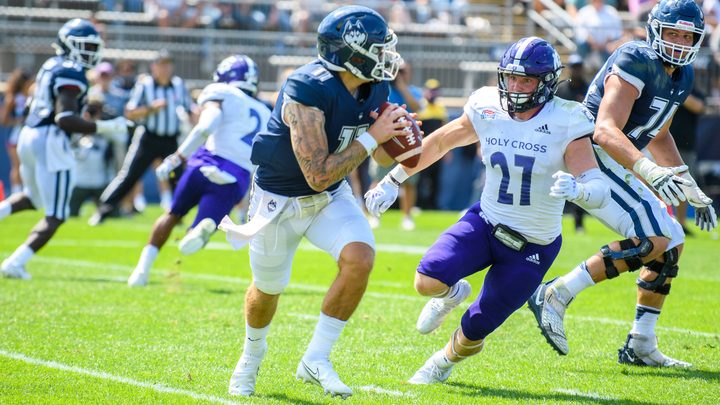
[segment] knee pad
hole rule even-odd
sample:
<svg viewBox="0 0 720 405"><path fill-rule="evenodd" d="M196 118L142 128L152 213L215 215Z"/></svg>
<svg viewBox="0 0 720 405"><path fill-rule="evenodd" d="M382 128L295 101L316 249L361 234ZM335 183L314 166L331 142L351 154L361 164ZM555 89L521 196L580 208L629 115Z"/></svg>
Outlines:
<svg viewBox="0 0 720 405"><path fill-rule="evenodd" d="M256 255L251 252L250 262L253 277L253 281L256 287L262 292L269 295L277 295L282 293L289 283L291 274L292 254L289 259L279 256L270 256Z"/></svg>
<svg viewBox="0 0 720 405"><path fill-rule="evenodd" d="M54 217L46 217L35 225L31 231L31 232L36 233L42 237L46 237L49 239L64 221L65 220Z"/></svg>
<svg viewBox="0 0 720 405"><path fill-rule="evenodd" d="M652 241L646 238L640 238L640 242L637 246L632 239L627 239L619 241L620 247L620 251L612 251L608 245L603 246L600 250L603 256L603 260L605 267L606 278L611 279L616 277L620 274L613 262L616 260L624 260L630 271L635 271L643 266L642 258L650 254L654 247Z"/></svg>
<svg viewBox="0 0 720 405"><path fill-rule="evenodd" d="M460 335L459 333L461 328L457 328L452 334L451 343L451 350L454 355L460 359L464 359L472 356L479 353L483 349L484 345L484 340L477 344L469 346L463 345L460 341Z"/></svg>
<svg viewBox="0 0 720 405"><path fill-rule="evenodd" d="M677 264L679 260L679 250L675 247L663 253L664 262L660 262L653 260L646 265L647 269L658 274L658 275L653 281L646 281L639 277L636 282L639 287L651 291L664 295L669 295L671 284L664 285L668 277L672 278L677 277L679 268Z"/></svg>

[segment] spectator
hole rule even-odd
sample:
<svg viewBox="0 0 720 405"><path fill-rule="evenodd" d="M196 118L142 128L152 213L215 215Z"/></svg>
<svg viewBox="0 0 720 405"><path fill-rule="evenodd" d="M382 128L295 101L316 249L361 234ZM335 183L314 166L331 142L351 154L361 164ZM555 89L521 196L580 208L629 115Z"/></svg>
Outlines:
<svg viewBox="0 0 720 405"><path fill-rule="evenodd" d="M15 69L8 79L4 102L4 107L1 112L0 122L4 126L12 128L6 147L10 163L10 194L22 191L22 183L19 170L19 160L17 150L17 145L20 131L24 120L26 105L28 99L30 88L34 81L31 74L21 69Z"/></svg>
<svg viewBox="0 0 720 405"><path fill-rule="evenodd" d="M591 3L585 6L579 10L576 19L576 41L578 45L578 52L582 58L594 58L592 65L601 65L609 56L608 44L622 36L622 22L615 8L606 4L604 0L591 0Z"/></svg>
<svg viewBox="0 0 720 405"><path fill-rule="evenodd" d="M430 135L434 131L444 125L448 120L448 114L444 105L437 100L441 89L439 81L435 79L430 79L425 82L424 89L424 101L418 117L423 123L422 128L426 136ZM436 162L432 165L420 172L420 177L417 188L418 192L418 206L423 209L438 209L439 184L442 162Z"/></svg>
<svg viewBox="0 0 720 405"><path fill-rule="evenodd" d="M688 167L690 173L698 173L697 163L696 140L698 121L705 109L705 95L695 87L684 103L680 106L675 114L670 128L670 132L674 139L683 161ZM688 229L686 222L688 206L687 201L679 203L675 210L677 220L681 225L686 235L692 236L693 232Z"/></svg>
<svg viewBox="0 0 720 405"><path fill-rule="evenodd" d="M579 102L583 101L587 92L589 85L585 77L583 58L576 54L572 54L568 60L568 64L570 76L568 81L562 81L559 85L555 95L566 100L571 100ZM586 212L575 204L570 203L565 206L573 214L576 233L584 233L583 218Z"/></svg>

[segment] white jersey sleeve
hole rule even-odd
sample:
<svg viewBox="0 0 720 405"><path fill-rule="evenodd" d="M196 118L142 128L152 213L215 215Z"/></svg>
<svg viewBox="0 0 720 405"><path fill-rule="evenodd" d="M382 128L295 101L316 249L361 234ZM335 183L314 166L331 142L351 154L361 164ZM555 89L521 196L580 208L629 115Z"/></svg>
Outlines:
<svg viewBox="0 0 720 405"><path fill-rule="evenodd" d="M207 86L198 98L198 103L202 104L209 101L215 101L221 103L222 115L221 121L215 132L211 134L206 142L206 148L212 153L235 163L251 172L255 169L250 160L251 147L253 138L257 133L266 129L272 112L263 103L249 96L242 91L230 85L223 83L214 83Z"/></svg>
<svg viewBox="0 0 720 405"><path fill-rule="evenodd" d="M478 136L483 162L486 168L486 181L481 200L482 212L492 224L502 223L523 234L530 242L544 245L550 243L561 233L562 215L564 201L548 196L553 181L552 174L559 170L567 171L564 160L565 151L570 142L593 133L592 117L580 103L556 98L551 100L533 117L525 121L514 120L501 106L497 89L493 87L485 87L472 94L465 107L465 112L471 120Z"/></svg>

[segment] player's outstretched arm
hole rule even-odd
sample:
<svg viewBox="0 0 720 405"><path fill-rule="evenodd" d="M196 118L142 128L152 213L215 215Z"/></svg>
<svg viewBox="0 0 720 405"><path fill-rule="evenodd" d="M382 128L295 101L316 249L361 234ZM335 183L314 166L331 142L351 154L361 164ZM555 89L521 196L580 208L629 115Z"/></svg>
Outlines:
<svg viewBox="0 0 720 405"><path fill-rule="evenodd" d="M377 146L395 136L403 135L403 129L406 123L394 123L398 118L407 114L405 110L399 108L392 110L388 109L379 116L376 121L368 130L366 134L362 134L356 139L343 151L331 154L328 149L327 136L324 129L325 119L324 112L316 108L307 106L294 102L284 104L283 111L283 120L290 129L292 145L296 158L308 184L315 191L323 191L346 176L371 154Z"/></svg>
<svg viewBox="0 0 720 405"><path fill-rule="evenodd" d="M439 160L450 150L454 148L471 144L478 141L477 135L473 126L467 115L463 115L440 128L427 137L423 139L423 151L416 167L410 168L399 164L379 182L377 186L371 189L365 194L366 206L369 212L374 216L378 216L387 210L397 198L399 185L411 175L419 172Z"/></svg>

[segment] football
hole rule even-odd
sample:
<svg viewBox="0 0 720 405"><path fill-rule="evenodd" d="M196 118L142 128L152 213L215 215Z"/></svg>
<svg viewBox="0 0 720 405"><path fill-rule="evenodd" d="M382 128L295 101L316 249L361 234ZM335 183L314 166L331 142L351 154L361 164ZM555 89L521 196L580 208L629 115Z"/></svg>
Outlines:
<svg viewBox="0 0 720 405"><path fill-rule="evenodd" d="M408 120L413 124L405 129L406 135L402 136L397 136L382 144L381 145L385 152L397 162L409 167L414 167L418 164L422 150L422 133L420 128L416 121L408 115L397 120L399 121ZM391 103L385 101L380 108L378 113L381 114Z"/></svg>

